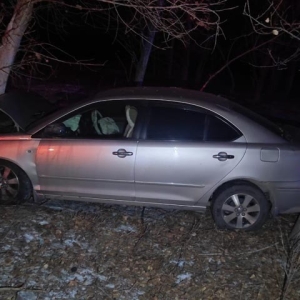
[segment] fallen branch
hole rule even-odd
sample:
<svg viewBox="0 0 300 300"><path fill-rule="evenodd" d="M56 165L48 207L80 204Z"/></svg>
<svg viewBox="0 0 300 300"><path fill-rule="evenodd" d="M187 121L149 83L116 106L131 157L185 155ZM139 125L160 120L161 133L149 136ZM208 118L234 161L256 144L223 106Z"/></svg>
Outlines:
<svg viewBox="0 0 300 300"><path fill-rule="evenodd" d="M28 291L38 292L42 292L45 290L39 289L25 288L23 283L22 285L18 287L5 286L1 287L0 285L0 291Z"/></svg>
<svg viewBox="0 0 300 300"><path fill-rule="evenodd" d="M257 249L252 251L242 252L232 254L220 252L218 253L200 253L196 255L203 256L238 256L247 254L251 254L263 251L273 247L277 245L279 243L277 242L273 244L265 247L263 248Z"/></svg>

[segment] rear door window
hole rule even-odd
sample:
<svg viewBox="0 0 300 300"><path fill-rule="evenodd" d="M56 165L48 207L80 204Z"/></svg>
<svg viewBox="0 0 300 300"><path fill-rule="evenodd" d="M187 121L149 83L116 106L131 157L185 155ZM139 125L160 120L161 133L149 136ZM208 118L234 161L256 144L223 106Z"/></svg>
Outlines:
<svg viewBox="0 0 300 300"><path fill-rule="evenodd" d="M151 140L201 141L216 142L229 142L238 139L242 134L233 126L220 117L215 115L208 111L201 109L177 106L179 107L169 105L163 106L159 105L151 108L149 120L146 133L146 138Z"/></svg>
<svg viewBox="0 0 300 300"><path fill-rule="evenodd" d="M153 107L151 111L150 121L148 127L147 134L147 138L153 140L182 140L203 141L204 136L205 120L205 115L201 113L193 111L171 107Z"/></svg>

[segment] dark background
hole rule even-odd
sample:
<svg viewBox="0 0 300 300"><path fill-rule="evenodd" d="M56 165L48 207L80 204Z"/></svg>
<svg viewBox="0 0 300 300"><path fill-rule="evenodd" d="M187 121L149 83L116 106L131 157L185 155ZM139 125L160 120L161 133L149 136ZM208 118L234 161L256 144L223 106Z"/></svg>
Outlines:
<svg viewBox="0 0 300 300"><path fill-rule="evenodd" d="M209 82L204 91L225 96L230 99L261 110L273 110L276 117L286 117L295 121L298 120L299 66L299 56L290 57L298 49L300 41L285 34L281 34L275 40L256 50L248 51L264 41L272 40L275 36L271 34L259 34L254 31L248 17L243 14L245 1L232 0L224 3L220 12L221 25L224 35L220 34L214 46L214 31L200 28L192 33L191 38L187 38L183 41L173 39L167 43L159 30L156 34L143 85L150 86L175 86L200 90L208 79L221 68L227 66ZM125 27L103 13L86 13L79 10L43 4L35 11L34 20L29 33L24 39L22 44L27 45L30 39L31 47L27 54L22 53L18 55L37 56L33 53L41 53L42 57L34 67L30 65L11 77L8 89L23 88L38 92L50 98L58 98L63 101L73 101L106 88L135 85L134 77L142 46L142 39L131 32L127 32ZM285 20L296 23L300 16L300 1L286 0L278 12ZM252 15L257 16L264 12L271 3L264 1L251 1ZM124 11L125 18L130 16L130 11ZM238 59L234 58L246 52L250 52ZM265 20L267 14L260 19ZM227 63L232 59L233 63Z"/></svg>

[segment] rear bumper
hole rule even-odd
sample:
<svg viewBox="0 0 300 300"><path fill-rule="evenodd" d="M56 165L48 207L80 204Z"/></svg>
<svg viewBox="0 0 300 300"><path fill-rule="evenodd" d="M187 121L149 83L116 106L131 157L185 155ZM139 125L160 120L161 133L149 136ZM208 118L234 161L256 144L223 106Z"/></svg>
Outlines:
<svg viewBox="0 0 300 300"><path fill-rule="evenodd" d="M294 182L274 182L270 183L271 198L273 199L273 214L277 214L300 213L300 181L296 181Z"/></svg>

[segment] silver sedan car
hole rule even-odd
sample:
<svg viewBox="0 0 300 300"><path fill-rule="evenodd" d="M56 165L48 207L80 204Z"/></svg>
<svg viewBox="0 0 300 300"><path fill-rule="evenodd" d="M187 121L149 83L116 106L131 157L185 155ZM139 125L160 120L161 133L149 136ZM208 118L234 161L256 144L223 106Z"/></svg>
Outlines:
<svg viewBox="0 0 300 300"><path fill-rule="evenodd" d="M92 99L83 101L54 112L41 108L42 102L15 96L12 100L6 95L0 97L0 107L3 115L10 118L13 133L3 133L0 137L0 195L2 203L18 203L31 199L38 200L39 198L90 201L114 204L137 205L203 211L209 206L218 228L252 230L260 228L270 215L300 212L300 147L288 141L281 129L267 120L240 106L220 97L204 93L174 88L127 88L102 92Z"/></svg>

